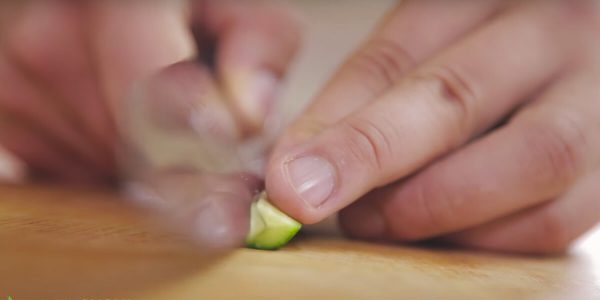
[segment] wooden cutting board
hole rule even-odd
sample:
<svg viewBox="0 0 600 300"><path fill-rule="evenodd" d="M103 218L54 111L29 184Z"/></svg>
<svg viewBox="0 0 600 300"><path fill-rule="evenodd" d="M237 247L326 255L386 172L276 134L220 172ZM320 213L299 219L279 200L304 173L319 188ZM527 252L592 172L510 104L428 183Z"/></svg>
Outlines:
<svg viewBox="0 0 600 300"><path fill-rule="evenodd" d="M275 252L267 252L244 249L210 258L180 237L157 227L152 216L129 206L117 195L108 192L39 187L0 187L0 299L76 299L600 299L600 258L593 243L565 257L517 257L444 249L375 245L322 236L303 237L285 249Z"/></svg>
<svg viewBox="0 0 600 300"><path fill-rule="evenodd" d="M516 257L443 249L374 245L349 241L334 237L314 236L304 237L279 252L265 252L243 249L217 257L207 257L181 237L157 228L152 216L125 205L117 195L107 192L29 186L25 187L0 187L0 300L11 299L263 299L478 299L600 299L600 243L591 238L572 255L554 258ZM395 0L363 1L318 1L294 1L306 14L308 31L307 44L291 75L285 96L292 112L312 95L338 64L364 37L376 21Z"/></svg>

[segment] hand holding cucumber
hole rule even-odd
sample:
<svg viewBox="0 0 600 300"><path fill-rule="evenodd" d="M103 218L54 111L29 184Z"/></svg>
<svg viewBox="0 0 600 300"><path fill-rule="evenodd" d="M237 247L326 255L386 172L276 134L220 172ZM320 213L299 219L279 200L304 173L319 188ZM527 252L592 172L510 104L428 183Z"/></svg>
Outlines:
<svg viewBox="0 0 600 300"><path fill-rule="evenodd" d="M496 0L468 1L402 0L317 96L309 107L278 141L270 155L251 138L260 136L273 105L275 91L299 43L298 27L288 12L263 1L74 1L50 1L6 1L0 4L0 83L0 113L7 116L0 127L5 180L45 179L63 183L91 184L115 180L118 175L114 150L119 142L115 120L123 118L134 130L127 140L130 189L143 204L155 207L177 222L205 247L224 248L247 245L263 249L279 248L291 238L303 223L314 223L339 212L341 226L352 238L404 242L438 239L465 247L519 253L560 253L600 220L599 182L600 178L600 99L598 85L600 78L600 8L597 1L510 1ZM266 187L269 200L254 198L263 190L261 166L267 158ZM144 113L129 106L132 87ZM139 130L146 120L158 130Z"/></svg>
<svg viewBox="0 0 600 300"><path fill-rule="evenodd" d="M340 223L348 235L361 239L394 242L411 242L435 239L462 246L488 250L534 254L560 253L600 221L600 87L600 7L598 1L511 1L495 0L473 1L407 1L401 2L344 65L282 138L271 157L266 178L267 189L272 202L291 216L305 223L314 223L340 211Z"/></svg>
<svg viewBox="0 0 600 300"><path fill-rule="evenodd" d="M189 232L202 245L213 248L242 246L249 229L250 206L260 187L253 174L228 176L193 167L209 160L215 156L192 161L182 169L180 162L154 154L179 148L174 144L156 143L142 146L139 139L121 140L128 129L122 118L130 114L132 93L149 93L154 97L142 106L149 111L155 125L170 130L174 139L192 132L230 145L260 134L264 121L274 105L276 91L299 44L300 34L295 15L278 3L259 1L79 1L58 0L54 1L3 1L0 5L0 112L3 121L0 127L0 158L3 162L0 177L2 181L21 182L41 180L70 185L112 184L124 180L128 191L139 196L138 202L160 209L165 217ZM117 157L123 142L135 145L128 147L125 159ZM211 167L217 169L227 161L217 161ZM192 153L187 157L201 157L202 153ZM252 170L260 169L259 161ZM262 149L249 151L253 155Z"/></svg>

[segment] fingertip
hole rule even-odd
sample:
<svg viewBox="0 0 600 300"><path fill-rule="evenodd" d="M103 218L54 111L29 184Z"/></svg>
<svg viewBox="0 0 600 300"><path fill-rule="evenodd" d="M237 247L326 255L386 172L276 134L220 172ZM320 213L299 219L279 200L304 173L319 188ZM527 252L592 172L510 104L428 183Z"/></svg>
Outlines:
<svg viewBox="0 0 600 300"><path fill-rule="evenodd" d="M204 200L193 208L190 217L188 231L193 241L209 251L231 249L243 246L247 234L249 230L250 218L249 214L250 210L249 201L240 201L236 195L229 193L216 193L206 196Z"/></svg>
<svg viewBox="0 0 600 300"><path fill-rule="evenodd" d="M19 159L9 152L5 150L0 148L0 182L13 184L22 183L26 180L27 174L27 167L24 162Z"/></svg>
<svg viewBox="0 0 600 300"><path fill-rule="evenodd" d="M269 116L274 110L276 100L280 86L280 77L270 70L257 68L257 69L240 70L230 71L226 79L227 88L233 103L236 107L249 126L257 130L262 128Z"/></svg>
<svg viewBox="0 0 600 300"><path fill-rule="evenodd" d="M290 162L282 158L277 158L279 159L272 160L267 169L266 178L266 189L270 199L273 204L288 215L304 224L313 224L320 221L325 217L321 217L318 211L307 204L298 194L295 188L290 183L289 175L286 171L286 165Z"/></svg>
<svg viewBox="0 0 600 300"><path fill-rule="evenodd" d="M252 131L261 130L265 125L265 121L272 113L276 113L275 104L284 75L291 64L300 46L301 40L301 28L292 13L278 7L267 6L258 8L253 7L231 20L230 25L218 33L220 37L217 67L232 101Z"/></svg>
<svg viewBox="0 0 600 300"><path fill-rule="evenodd" d="M179 233L183 233L186 237L201 248L203 252L213 252L232 249L243 246L250 225L250 206L252 202L254 193L259 184L252 175L242 174L223 175L203 173L182 169L173 169L147 174L145 178L140 178L130 182L126 187L126 191L129 197L134 203L157 213L159 222Z"/></svg>

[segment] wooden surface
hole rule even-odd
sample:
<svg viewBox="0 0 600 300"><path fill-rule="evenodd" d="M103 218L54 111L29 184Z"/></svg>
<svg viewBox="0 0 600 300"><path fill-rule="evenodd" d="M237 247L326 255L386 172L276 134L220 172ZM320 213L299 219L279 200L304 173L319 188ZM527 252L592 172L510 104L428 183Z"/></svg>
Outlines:
<svg viewBox="0 0 600 300"><path fill-rule="evenodd" d="M600 299L600 259L597 242L591 237L571 255L551 258L515 257L463 251L396 246L374 245L321 236L304 237L276 253L242 249L216 257L207 256L180 237L158 229L152 217L128 206L118 196L105 192L36 187L0 187L0 300L10 295L15 299L296 299Z"/></svg>
<svg viewBox="0 0 600 300"><path fill-rule="evenodd" d="M320 236L304 237L279 252L265 252L243 249L217 257L207 257L180 237L157 228L153 216L146 215L124 204L118 196L105 192L36 187L0 187L0 300L12 296L14 300L27 299L600 299L600 234L588 237L568 256L556 258L511 257L482 253L408 247L373 245ZM289 103L289 111L296 111L329 75L336 64L361 40L392 0L364 1L303 1L300 7L307 15L307 45L299 62L294 69L284 97Z"/></svg>

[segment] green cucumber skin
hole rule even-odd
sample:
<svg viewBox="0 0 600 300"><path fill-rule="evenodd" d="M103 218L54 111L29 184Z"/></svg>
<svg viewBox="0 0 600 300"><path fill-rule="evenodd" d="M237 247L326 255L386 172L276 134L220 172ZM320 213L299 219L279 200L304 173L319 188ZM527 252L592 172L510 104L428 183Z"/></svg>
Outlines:
<svg viewBox="0 0 600 300"><path fill-rule="evenodd" d="M264 251L273 251L277 250L281 248L281 246L275 247L265 247L254 244L248 244L247 247L251 249L259 250Z"/></svg>
<svg viewBox="0 0 600 300"><path fill-rule="evenodd" d="M293 234L287 239L279 243L271 245L264 245L260 243L247 243L247 247L250 248L260 250L277 250L281 248L290 242L297 234L300 230L300 227L297 232Z"/></svg>
<svg viewBox="0 0 600 300"><path fill-rule="evenodd" d="M277 250L289 243L298 233L302 229L302 224L292 219L271 205L265 192L263 192L258 196L258 200L252 204L251 213L251 231L246 240L246 245L248 248L252 248L260 250ZM288 230L284 231L284 234L278 234L278 228L274 228L267 226L270 222L266 221L261 213L266 211L260 209L261 206L264 210L266 208L268 212L276 211L275 216L283 217L288 220L284 226L287 226ZM259 217L263 224L268 227L262 229L260 232L255 232L253 228L255 223L254 221L256 217Z"/></svg>

